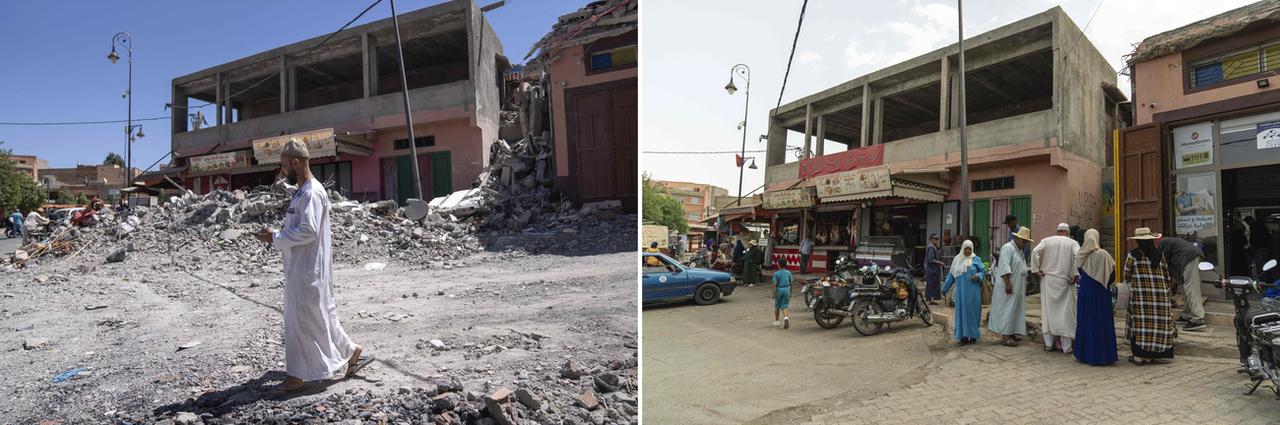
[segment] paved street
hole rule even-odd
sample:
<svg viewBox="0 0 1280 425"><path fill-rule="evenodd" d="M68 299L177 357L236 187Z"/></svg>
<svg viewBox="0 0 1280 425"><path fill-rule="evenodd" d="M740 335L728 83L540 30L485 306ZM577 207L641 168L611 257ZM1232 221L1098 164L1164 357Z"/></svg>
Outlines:
<svg viewBox="0 0 1280 425"><path fill-rule="evenodd" d="M1002 347L989 334L976 346L957 348L946 338L950 329L942 324L926 329L918 321L897 323L892 330L873 337L859 337L847 322L835 330L821 330L802 307L793 314L792 329L785 331L769 327L769 287L743 288L719 305L702 307L691 305L650 308L644 310L644 415L647 423L969 423L992 420L1004 423L1276 423L1280 400L1274 400L1264 388L1250 397L1242 395L1247 380L1234 372L1234 362L1228 359L1180 356L1167 365L1136 367L1124 362L1123 348L1119 364L1103 367L1081 365L1062 353L1044 353L1032 342L1016 348ZM792 306L801 307L798 292Z"/></svg>
<svg viewBox="0 0 1280 425"><path fill-rule="evenodd" d="M2 236L0 236L0 255L11 254L18 248L22 245L22 241L21 237L15 238L5 238Z"/></svg>

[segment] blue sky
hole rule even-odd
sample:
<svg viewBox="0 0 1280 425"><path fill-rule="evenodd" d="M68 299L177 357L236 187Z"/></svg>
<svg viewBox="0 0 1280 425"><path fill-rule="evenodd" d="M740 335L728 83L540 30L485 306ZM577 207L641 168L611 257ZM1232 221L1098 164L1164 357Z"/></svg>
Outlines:
<svg viewBox="0 0 1280 425"><path fill-rule="evenodd" d="M323 1L282 0L264 1L232 0L213 2L171 1L83 1L4 1L0 7L0 87L0 122L49 122L123 120L126 116L126 101L121 96L128 80L125 53L120 49L121 61L113 66L106 58L115 32L130 32L134 45L133 118L168 116L163 105L170 101L170 83L173 78L253 54L334 31L367 7L373 0ZM51 167L69 167L79 163L100 163L109 152L125 153L124 123L69 126L22 126L0 125L0 141L16 154L33 154L48 160ZM530 46L550 30L557 17L579 9L587 0L507 0L506 5L486 14L503 43L505 54L515 63L521 63ZM169 120L143 121L145 137L134 144L133 165L143 169L167 153L170 145ZM403 13L443 2L439 0L397 0L396 8ZM390 17L389 3L385 0L353 25ZM482 7L494 0L476 0Z"/></svg>

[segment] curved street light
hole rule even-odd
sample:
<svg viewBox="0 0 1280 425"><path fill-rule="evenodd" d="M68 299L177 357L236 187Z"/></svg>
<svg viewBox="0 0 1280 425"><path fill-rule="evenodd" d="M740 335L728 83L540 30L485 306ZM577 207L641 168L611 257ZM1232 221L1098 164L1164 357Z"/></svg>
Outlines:
<svg viewBox="0 0 1280 425"><path fill-rule="evenodd" d="M125 32L119 32L112 36L111 52L106 57L113 64L118 63L119 57L116 51L116 46L119 45L126 49L128 64L128 84L125 94L128 106L127 114L126 139L126 163L125 172L127 185L132 184L131 150L132 144L135 139L134 131L135 127L132 123L131 116L132 92L132 45L130 33ZM136 137L140 138L144 137L139 124Z"/></svg>
<svg viewBox="0 0 1280 425"><path fill-rule="evenodd" d="M744 117L741 123L742 135L742 144L740 157L745 163L745 144L747 129L747 119L749 108L750 82L750 67L744 64L738 64L731 67L729 81L725 88L729 95L732 95L738 90L734 82L735 73L745 81L745 88ZM736 205L741 206L743 178L745 168L743 163L736 164L740 170L738 193ZM753 158L751 169L756 169Z"/></svg>

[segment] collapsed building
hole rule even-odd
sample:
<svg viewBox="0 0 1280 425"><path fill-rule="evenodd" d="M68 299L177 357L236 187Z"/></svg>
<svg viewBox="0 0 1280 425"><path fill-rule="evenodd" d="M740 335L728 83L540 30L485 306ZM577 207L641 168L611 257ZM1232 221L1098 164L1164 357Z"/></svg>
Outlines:
<svg viewBox="0 0 1280 425"><path fill-rule="evenodd" d="M492 27L474 0L456 0L399 15L399 21L413 120L417 158L412 158L404 117L395 29L390 18L348 28L330 38L320 36L266 51L175 78L172 82L172 146L174 166L143 177L156 186L174 189L165 176L197 194L270 185L277 174L278 152L284 141L296 136L311 145L313 172L346 197L362 201L396 200L399 204L415 197L413 163L417 162L423 199L468 189L489 162L489 146L498 139L499 113L505 95L499 76L511 66Z"/></svg>

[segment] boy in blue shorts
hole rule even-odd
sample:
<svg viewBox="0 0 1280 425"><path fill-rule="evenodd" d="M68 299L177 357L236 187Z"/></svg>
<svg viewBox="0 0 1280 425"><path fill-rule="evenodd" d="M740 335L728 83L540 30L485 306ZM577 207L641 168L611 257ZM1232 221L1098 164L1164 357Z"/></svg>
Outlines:
<svg viewBox="0 0 1280 425"><path fill-rule="evenodd" d="M787 264L786 259L778 259L778 271L773 274L773 280L775 292L775 320L772 326L778 326L780 316L783 329L789 329L789 318L788 311L790 299L790 292L792 281L792 274L786 268Z"/></svg>

